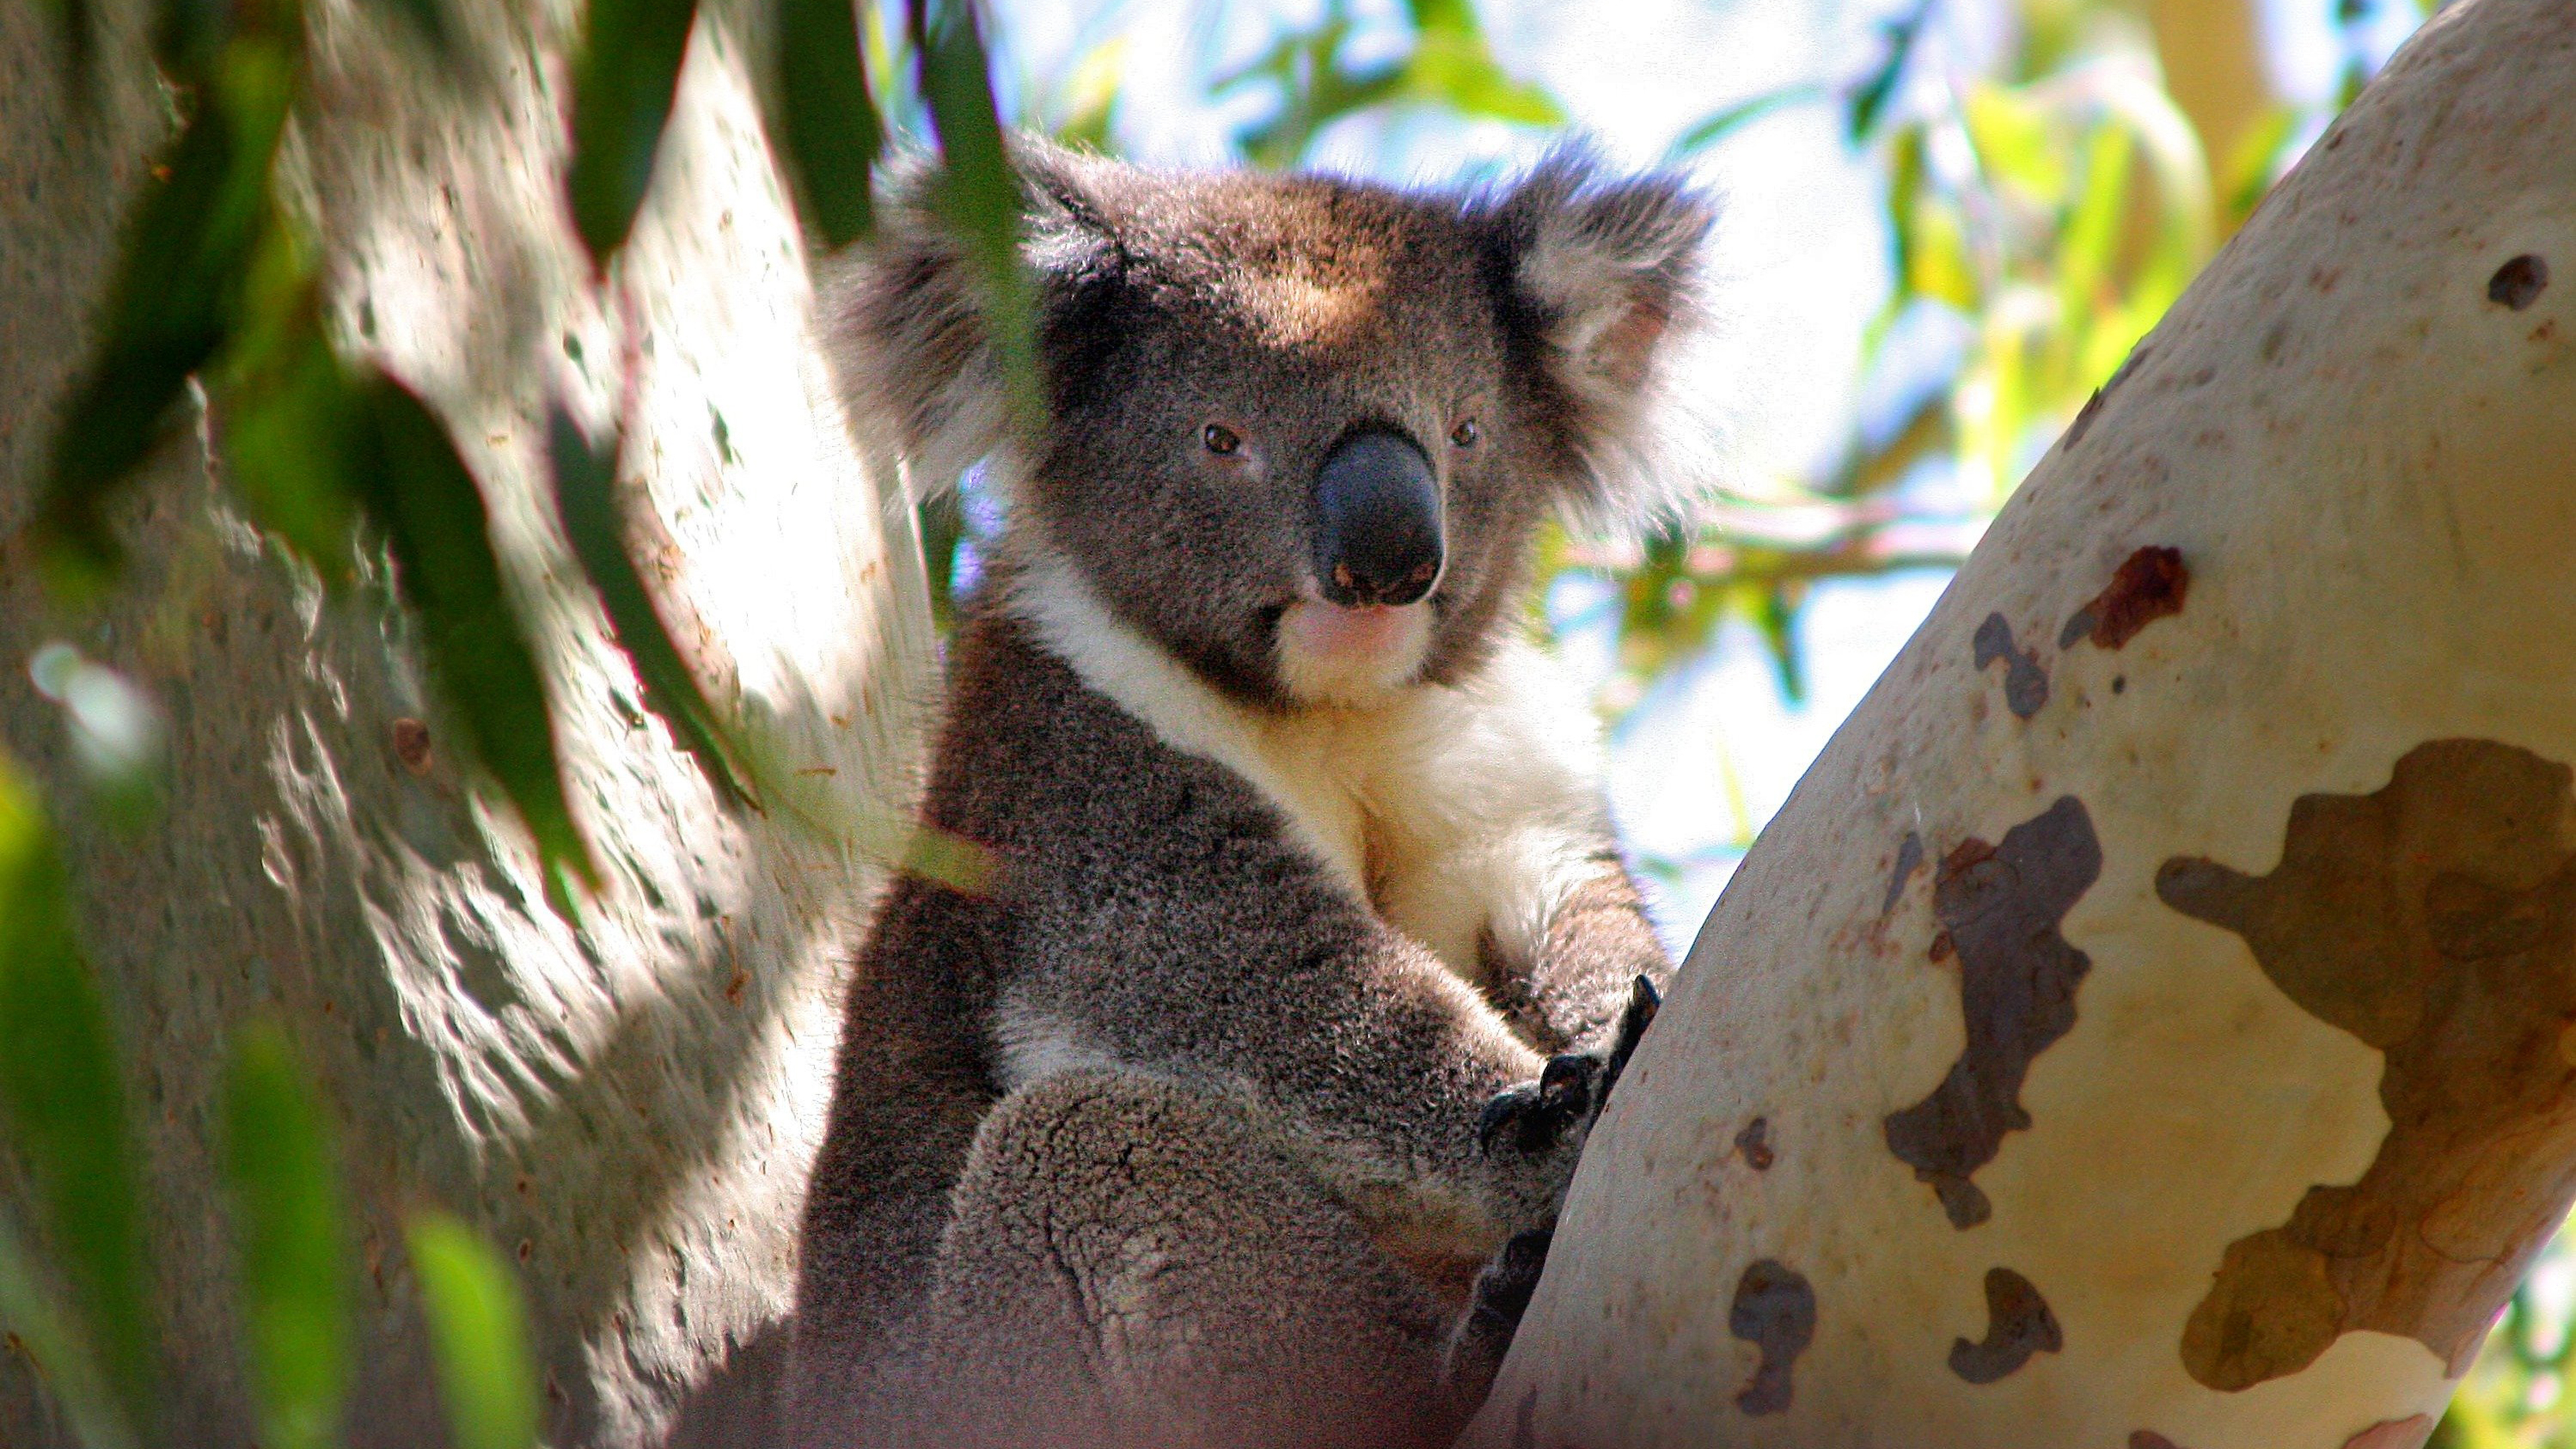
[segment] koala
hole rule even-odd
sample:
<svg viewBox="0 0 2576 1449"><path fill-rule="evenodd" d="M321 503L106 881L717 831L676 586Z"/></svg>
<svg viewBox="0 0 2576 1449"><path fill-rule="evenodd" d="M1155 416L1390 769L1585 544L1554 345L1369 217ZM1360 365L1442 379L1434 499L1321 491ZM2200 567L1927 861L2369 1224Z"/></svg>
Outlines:
<svg viewBox="0 0 2576 1449"><path fill-rule="evenodd" d="M849 988L832 1105L804 1219L789 1437L813 1449L884 1445L1423 1445L1447 1443L1483 1395L1529 1292L1577 1152L1671 969L1618 857L1599 785L1597 726L1528 636L1534 540L1551 511L1605 526L1643 518L1687 486L1698 433L1676 385L1699 305L1711 203L1672 176L1614 177L1583 153L1561 153L1505 187L1416 194L1327 177L1153 172L1032 142L1016 144L1049 416L1042 435L1013 429L972 271L921 176L899 184L875 235L822 289L855 415L933 479L983 459L1007 520L956 626L920 818L1000 862L986 890L900 876L877 908Z"/></svg>

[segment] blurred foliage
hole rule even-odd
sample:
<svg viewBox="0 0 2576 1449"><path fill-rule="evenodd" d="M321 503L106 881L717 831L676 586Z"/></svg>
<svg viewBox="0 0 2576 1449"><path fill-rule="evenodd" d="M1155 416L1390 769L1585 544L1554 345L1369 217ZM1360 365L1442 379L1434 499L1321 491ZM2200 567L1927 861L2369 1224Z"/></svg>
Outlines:
<svg viewBox="0 0 2576 1449"><path fill-rule="evenodd" d="M511 1269L490 1245L454 1216L433 1209L414 1213L405 1234L429 1325L433 1360L449 1409L450 1439L456 1449L534 1449L539 1432L539 1387L528 1347L525 1315Z"/></svg>
<svg viewBox="0 0 2576 1449"><path fill-rule="evenodd" d="M339 1420L350 1376L348 1291L351 1281L335 1154L284 1027L275 1021L254 1021L238 1037L226 1088L225 1163L232 1191L248 1355L260 1414L259 1441L266 1449L323 1449L339 1440Z"/></svg>
<svg viewBox="0 0 2576 1449"><path fill-rule="evenodd" d="M2518 1289L2427 1445L2427 1449L2568 1449L2576 1444L2576 1401L2567 1393L2570 1370L2576 1367L2576 1336L2570 1336L2570 1315L2576 1301L2576 1247L2563 1229L2532 1276Z"/></svg>
<svg viewBox="0 0 2576 1449"><path fill-rule="evenodd" d="M1356 22L1349 0L1327 0L1323 16L1311 25L1285 31L1256 59L1212 81L1212 92L1221 97L1260 85L1269 88L1278 102L1270 115L1236 135L1236 143L1252 164L1276 169L1304 158L1318 133L1335 121L1367 111L1393 106L1423 107L1463 118L1488 118L1531 126L1561 125L1566 118L1560 104L1539 85L1508 75L1495 59L1471 0L1406 0L1411 32L1403 54L1371 62L1356 62L1349 53Z"/></svg>
<svg viewBox="0 0 2576 1449"><path fill-rule="evenodd" d="M74 935L71 890L35 794L0 755L0 1125L36 1191L21 1206L31 1223L0 1212L0 1317L88 1449L132 1449L167 1441L155 1431L164 1350L153 1303L138 1155L111 1013ZM243 1325L242 1351L260 1443L274 1449L322 1449L341 1442L341 1416L352 1371L350 1296L354 1283L336 1156L317 1092L280 1021L261 1019L239 1030L225 1082L219 1159L230 1203ZM497 1253L452 1218L424 1211L412 1223L412 1260L458 1443L466 1449L525 1449L534 1444L538 1402L518 1287Z"/></svg>
<svg viewBox="0 0 2576 1449"><path fill-rule="evenodd" d="M114 1426L106 1440L130 1443L151 1425L159 1369L131 1130L107 1006L75 939L69 883L32 790L0 758L0 1115L31 1182L39 1241L49 1247L50 1276L29 1267L24 1292L40 1299L59 1288L64 1302L39 1313L62 1355L66 1405L77 1424Z"/></svg>
<svg viewBox="0 0 2576 1449"><path fill-rule="evenodd" d="M2018 0L2014 43L1973 64L1934 44L1945 0L1917 0L1887 20L1852 71L1718 104L1675 143L1683 165L1789 107L1833 105L1846 138L1881 167L1895 286L1867 344L1873 369L1908 335L1947 326L1966 338L1941 376L1856 428L1842 455L1816 477L1769 481L1627 551L1548 538L1543 574L1579 571L1605 580L1619 610L1622 676L1604 703L1616 713L1738 618L1767 642L1788 695L1801 693L1798 612L1818 581L1953 563L2017 478L2125 357L2323 118L2278 106L2230 155L2213 159L2163 90L2130 8L2118 0ZM190 381L206 389L232 490L256 520L337 587L358 545L385 550L474 755L526 823L557 888L592 871L553 758L552 703L498 571L478 484L429 405L334 342L306 227L276 200L273 162L304 88L303 17L295 0L163 0L154 45L179 125L127 223L99 350L66 400L32 537L62 597L77 604L117 584L112 502L172 425ZM111 1015L72 934L69 889L36 800L0 759L0 1111L33 1191L25 1223L0 1216L0 1312L92 1449L150 1443L160 1355L138 1173ZM1017 259L1018 192L1002 161L1006 123L1109 148L1125 54L1113 32L1047 84L995 88L985 20L967 0L776 0L775 115L794 205L823 246L863 238L873 219L871 168L892 136L934 149L939 212L970 256L1023 426L1041 416L1030 284ZM227 1084L224 1161L238 1235L246 1366L268 1445L335 1443L350 1371L346 1226L327 1118L280 1021L244 1027ZM1363 45L1355 0L1328 1L1206 84L1216 97L1267 101L1233 140L1254 165L1294 165L1337 123L1390 112L1545 128L1566 120L1561 103L1499 60L1472 0L1406 0L1398 45ZM604 276L644 210L697 9L694 0L594 0L574 76L567 208ZM734 727L690 673L633 560L617 508L620 437L594 446L557 410L551 436L559 515L652 707L728 798L755 805ZM522 1449L536 1441L539 1405L512 1271L458 1219L424 1209L406 1235L456 1443L469 1449ZM2576 1444L2560 1402L2570 1350L2565 1303L2526 1285L2433 1441L2447 1449ZM66 644L41 667L105 813L149 814L156 727L149 700ZM945 498L924 519L939 607L971 577L976 510ZM453 66L460 35L446 0L374 0ZM85 86L98 63L88 0L50 0L68 75ZM2346 100L2368 74L2362 35L2386 0L2322 0L2347 34ZM877 832L921 869L970 871L948 844ZM1972 500L1965 521L1924 504L1927 477Z"/></svg>
<svg viewBox="0 0 2576 1449"><path fill-rule="evenodd" d="M304 97L305 17L295 0L159 0L152 40L176 130L132 207L103 311L103 338L63 403L29 538L60 601L83 608L120 583L113 507L201 386L227 485L252 518L335 589L350 586L357 548L387 555L467 757L509 800L538 850L550 903L569 916L597 873L565 798L546 678L503 579L481 487L434 408L333 338L311 230L276 194L275 157ZM161 1358L139 1170L112 1016L73 935L71 893L41 807L0 757L0 1119L31 1188L25 1223L0 1212L0 1314L83 1442L97 1449L153 1444ZM794 203L822 246L863 237L872 219L872 170L888 128L936 129L941 212L968 246L1026 424L1042 404L1031 337L1032 293L1017 263L1018 208L976 13L961 0L911 0L898 44L876 11L829 0L778 0L775 95ZM262 1443L281 1449L337 1444L351 1370L348 1227L327 1119L280 1020L243 1026L226 1086L221 1160L237 1235L244 1364ZM604 281L645 207L697 12L694 0L593 0L575 63L566 201L576 234ZM690 671L634 561L619 498L620 437L595 448L557 407L549 433L558 515L649 703L726 799L756 809L740 740ZM537 1441L540 1405L515 1272L459 1219L423 1208L405 1234L452 1433L460 1449L526 1449ZM148 825L160 804L160 718L148 694L59 640L38 651L30 676L62 714L93 812L129 829ZM869 817L838 823L859 848L941 878L973 883L990 866L968 845ZM470 75L449 0L373 0L458 78ZM82 105L97 79L97 17L86 0L52 0L66 75ZM1108 100L1091 97L1092 126L1105 128ZM910 64L909 88L887 85L891 68Z"/></svg>

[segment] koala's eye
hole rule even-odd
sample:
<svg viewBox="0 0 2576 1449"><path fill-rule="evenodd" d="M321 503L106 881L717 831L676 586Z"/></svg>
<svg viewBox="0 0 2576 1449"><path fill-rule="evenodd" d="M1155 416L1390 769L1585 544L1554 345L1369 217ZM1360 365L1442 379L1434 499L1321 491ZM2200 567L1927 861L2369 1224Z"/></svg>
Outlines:
<svg viewBox="0 0 2576 1449"><path fill-rule="evenodd" d="M1471 418L1458 423L1450 435L1450 441L1457 447L1463 449L1474 447L1483 437L1481 425L1477 420Z"/></svg>
<svg viewBox="0 0 2576 1449"><path fill-rule="evenodd" d="M1203 428L1202 441L1205 448L1211 454L1222 457L1235 456L1241 450L1241 440L1236 433L1220 424L1210 423Z"/></svg>

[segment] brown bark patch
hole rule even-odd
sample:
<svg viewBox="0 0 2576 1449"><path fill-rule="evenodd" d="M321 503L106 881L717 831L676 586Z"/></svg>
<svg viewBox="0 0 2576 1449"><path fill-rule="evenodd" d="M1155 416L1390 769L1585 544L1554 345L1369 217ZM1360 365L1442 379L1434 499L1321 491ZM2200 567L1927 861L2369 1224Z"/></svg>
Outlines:
<svg viewBox="0 0 2576 1449"><path fill-rule="evenodd" d="M2098 877L2102 854L2082 802L2066 795L2041 814L2010 829L1997 847L1971 840L1945 856L1935 883L1935 911L1959 958L1966 1043L1960 1058L1929 1097L1884 1119L1888 1149L1934 1189L1954 1226L1964 1229L1987 1220L1992 1207L1970 1176L1994 1157L2004 1133L2032 1125L2017 1096L2032 1059L2074 1026L2076 988L2089 968L2089 958L2060 934L2062 917Z"/></svg>
<svg viewBox="0 0 2576 1449"><path fill-rule="evenodd" d="M1762 1359L1749 1383L1736 1395L1736 1405L1750 1417L1787 1411L1793 1400L1792 1364L1813 1340L1817 1317L1817 1302L1810 1284L1800 1273L1770 1258L1751 1263L1738 1281L1730 1309L1729 1326L1734 1337L1757 1345Z"/></svg>
<svg viewBox="0 0 2576 1449"><path fill-rule="evenodd" d="M2311 1186L2286 1223L2232 1243L2182 1337L2185 1366L2205 1386L2231 1391L2302 1370L2343 1333L2365 1329L2413 1337L2463 1373L2494 1317L2576 1195L2576 1073L2561 1045L2576 1018L2576 796L2569 767L2499 742L2458 738L2421 744L2396 763L2389 784L2371 795L2304 795L2291 806L2280 865L2256 878L2203 858L2174 858L2160 868L2156 890L2173 909L2240 934L2267 977L2304 1010L2385 1053L2379 1096L2392 1125L2357 1183Z"/></svg>
<svg viewBox="0 0 2576 1449"><path fill-rule="evenodd" d="M421 720L409 716L394 719L390 727L392 751L406 771L416 776L426 776L433 765L433 744L429 730Z"/></svg>
<svg viewBox="0 0 2576 1449"><path fill-rule="evenodd" d="M1767 1117L1755 1117L1735 1137L1734 1144L1746 1163L1755 1171L1767 1171L1775 1162L1776 1154L1769 1141Z"/></svg>
<svg viewBox="0 0 2576 1449"><path fill-rule="evenodd" d="M2487 290L2488 300L2514 311L2521 311L2532 305L2546 288L2549 280L2549 269L2545 259L2536 254L2525 253L2508 260L2491 276Z"/></svg>
<svg viewBox="0 0 2576 1449"><path fill-rule="evenodd" d="M2027 1278L2006 1267L1994 1267L1987 1272L1984 1283L1990 1322L1983 1341L1974 1344L1963 1338L1955 1339L1947 1362L1954 1373L1972 1385L1992 1384L2019 1370L2035 1353L2057 1353L2063 1348L2063 1332L2043 1296Z"/></svg>
<svg viewBox="0 0 2576 1449"><path fill-rule="evenodd" d="M2094 598L2070 616L2057 639L2061 650L2087 638L2098 648L2118 650L2154 620L2182 612L2190 577L2179 548L2151 545L2134 551L2117 569L2111 582Z"/></svg>
<svg viewBox="0 0 2576 1449"><path fill-rule="evenodd" d="M1971 639L1975 667L1981 671L1998 659L2005 661L2004 697L2009 709L2019 718L2030 719L2045 703L2049 694L2048 677L2037 661L2035 650L2023 650L2016 644L2009 624L2000 612L1989 614Z"/></svg>
<svg viewBox="0 0 2576 1449"><path fill-rule="evenodd" d="M2346 1441L2342 1449L2420 1449L2430 1436L2435 1422L2427 1415L2417 1414L2402 1420L2383 1421L2355 1435Z"/></svg>

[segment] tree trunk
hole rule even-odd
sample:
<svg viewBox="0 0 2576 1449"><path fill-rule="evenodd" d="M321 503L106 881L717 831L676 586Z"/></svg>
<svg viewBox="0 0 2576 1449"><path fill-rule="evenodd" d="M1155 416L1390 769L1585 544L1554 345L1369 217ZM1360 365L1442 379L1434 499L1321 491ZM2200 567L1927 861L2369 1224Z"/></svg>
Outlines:
<svg viewBox="0 0 2576 1449"><path fill-rule="evenodd" d="M246 526L215 484L205 415L161 450L122 518L134 561L117 600L94 616L53 612L20 543L0 554L0 746L46 776L83 906L85 939L120 1013L156 1198L151 1223L169 1339L167 1442L246 1445L226 1226L212 1160L217 1084L231 1030L255 1008L282 1012L340 1121L361 1259L358 1445L443 1444L398 1219L424 1200L460 1209L519 1263L535 1316L550 1444L767 1443L768 1379L782 1346L801 1197L829 1081L839 976L876 874L849 843L863 808L893 809L910 779L916 701L928 694L929 624L916 541L890 472L855 457L809 324L804 252L766 153L743 34L719 6L703 17L648 209L605 288L593 284L560 202L568 7L460 6L482 87L449 85L384 29L399 6L313 4L314 99L286 152L290 178L320 220L341 333L438 407L486 489L507 579L549 674L570 795L607 880L571 927L544 904L533 852L511 815L444 747L449 724L379 563L333 596ZM112 6L99 96L86 112L66 99L46 7L0 4L0 537L14 537L37 485L52 410L86 353L123 203L163 128L134 7ZM633 368L627 468L670 537L647 564L711 690L811 795L729 810L651 715L567 552L542 480L548 388L593 422L613 415ZM141 834L120 836L83 809L61 724L25 676L29 651L57 637L129 674L166 712L171 770L166 814ZM0 1444L61 1443L16 1355L0 1373Z"/></svg>
<svg viewBox="0 0 2576 1449"><path fill-rule="evenodd" d="M2561 0L2464 0L2436 18L2337 124L2041 463L1921 629L1792 796L1719 903L1582 1164L1543 1281L1471 1445L2105 1449L2414 1449L2576 1189L2576 226L2576 9Z"/></svg>

